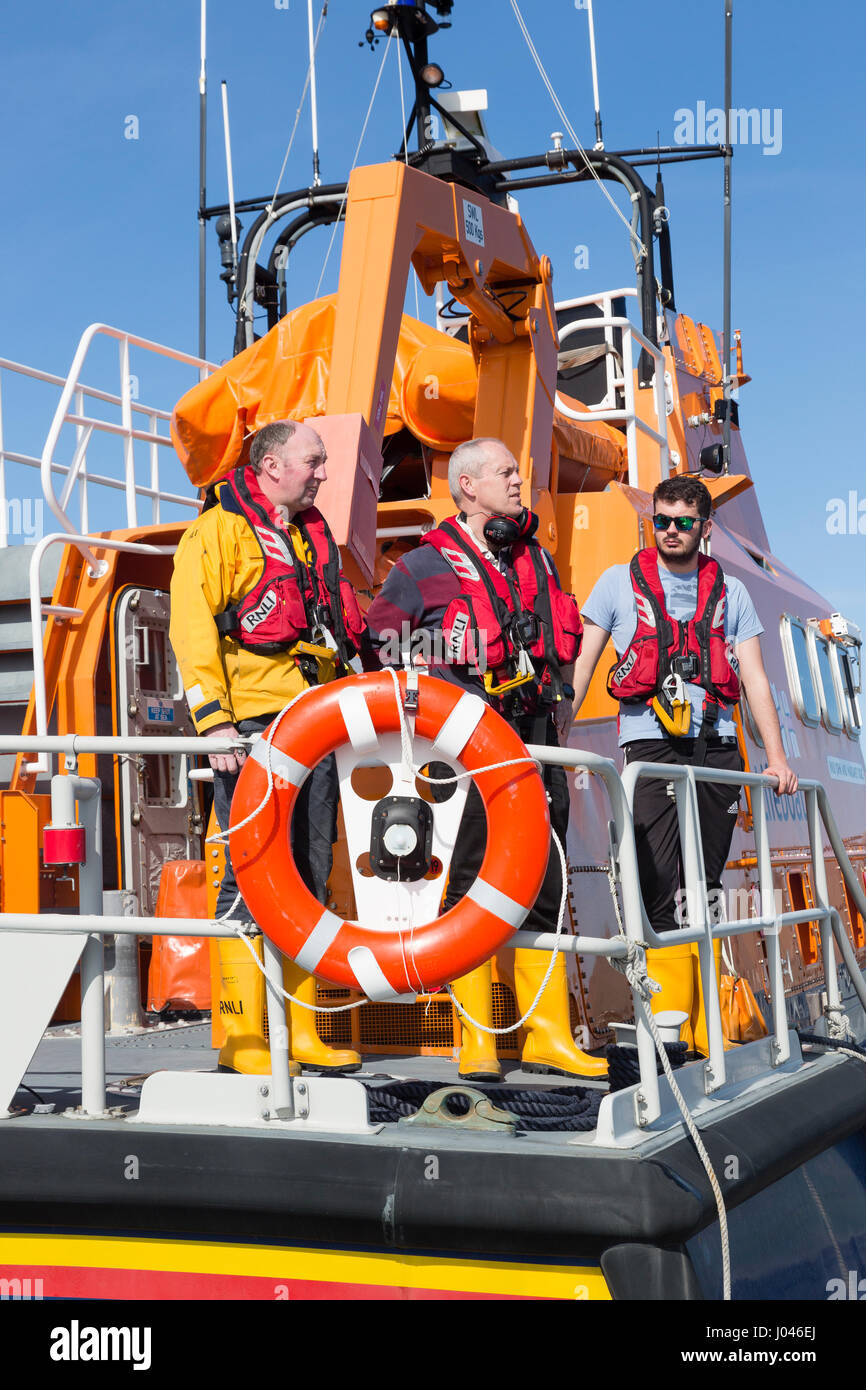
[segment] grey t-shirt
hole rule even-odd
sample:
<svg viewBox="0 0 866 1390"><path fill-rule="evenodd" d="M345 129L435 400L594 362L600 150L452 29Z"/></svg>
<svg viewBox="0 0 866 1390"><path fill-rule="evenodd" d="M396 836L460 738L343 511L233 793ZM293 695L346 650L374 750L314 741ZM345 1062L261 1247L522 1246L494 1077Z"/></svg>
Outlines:
<svg viewBox="0 0 866 1390"><path fill-rule="evenodd" d="M619 658L626 651L637 627L637 616L628 564L610 567L602 574L581 609L582 616L610 633ZM732 647L764 632L748 592L737 578L725 576L726 598L724 625L727 640ZM697 601L697 570L688 575L673 574L660 564L658 570L669 616L677 621L694 617ZM665 735L658 719L648 705L620 703L619 746L638 739L661 739ZM689 736L697 735L702 721L702 707L706 692L698 685L687 683L686 688L692 709ZM733 736L736 731L730 710L721 711L715 730L721 736Z"/></svg>

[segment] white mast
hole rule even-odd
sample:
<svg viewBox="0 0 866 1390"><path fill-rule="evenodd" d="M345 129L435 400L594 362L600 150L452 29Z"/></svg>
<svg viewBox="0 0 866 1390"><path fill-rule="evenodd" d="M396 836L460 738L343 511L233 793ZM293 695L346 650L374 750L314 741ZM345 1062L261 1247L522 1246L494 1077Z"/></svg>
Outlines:
<svg viewBox="0 0 866 1390"><path fill-rule="evenodd" d="M599 151L604 149L600 111L594 27L592 0L587 0L591 64L595 117L595 131L596 139L594 148Z"/></svg>
<svg viewBox="0 0 866 1390"><path fill-rule="evenodd" d="M319 168L317 101L314 33L313 24L313 0L307 0L308 18L308 33L310 76L311 113L312 123L313 175L313 182L316 187L321 183Z"/></svg>
<svg viewBox="0 0 866 1390"><path fill-rule="evenodd" d="M230 137L227 92L227 83L223 79L221 86L226 164L231 226L231 230L233 261L233 268L236 282L238 264L237 243L237 226L236 222Z"/></svg>

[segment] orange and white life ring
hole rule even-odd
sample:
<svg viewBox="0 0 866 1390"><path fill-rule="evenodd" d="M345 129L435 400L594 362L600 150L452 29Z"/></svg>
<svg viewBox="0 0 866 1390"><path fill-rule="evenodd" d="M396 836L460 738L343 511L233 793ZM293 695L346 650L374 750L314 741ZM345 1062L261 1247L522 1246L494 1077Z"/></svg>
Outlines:
<svg viewBox="0 0 866 1390"><path fill-rule="evenodd" d="M488 824L487 845L478 876L466 895L445 914L411 929L412 982L407 966L407 932L382 920L368 924L341 919L315 899L301 879L290 849L291 816L300 789L315 764L347 743L362 757L376 750L380 736L401 731L401 715L392 672L384 671L342 679L313 690L280 720L269 746L267 734L254 746L241 771L231 808L230 852L239 889L255 921L283 952L306 970L338 986L361 990L368 998L387 1001L414 999L420 981L430 990L468 973L498 950L521 925L536 898L547 868L550 838L547 797L536 767L531 762L480 772L474 780L484 803ZM420 675L414 734L432 744L434 756L460 763L468 772L528 756L518 734L483 700L443 680ZM398 676L401 699L405 696L406 674ZM273 781L272 794L267 796L269 758Z"/></svg>

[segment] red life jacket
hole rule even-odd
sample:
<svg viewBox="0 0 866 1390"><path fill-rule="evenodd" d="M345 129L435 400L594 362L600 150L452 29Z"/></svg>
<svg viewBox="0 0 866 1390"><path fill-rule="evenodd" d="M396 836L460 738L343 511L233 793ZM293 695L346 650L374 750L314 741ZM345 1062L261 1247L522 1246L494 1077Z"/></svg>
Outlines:
<svg viewBox="0 0 866 1390"><path fill-rule="evenodd" d="M366 626L353 589L341 571L339 550L323 516L313 506L293 516L292 524L298 527L313 565L303 563L297 555L289 532L273 524L271 506L259 485L255 474L249 466L235 471L218 489L218 503L228 512L242 516L255 534L261 549L264 567L261 577L239 603L230 606L215 619L219 633L263 654L285 650L300 640L313 641L319 628L328 628L337 643L338 655L344 664L354 655Z"/></svg>
<svg viewBox="0 0 866 1390"><path fill-rule="evenodd" d="M459 581L462 595L450 602L441 623L451 662L472 665L482 673L486 670L497 671L516 659L521 648L533 658L542 683L549 685L552 673L558 677L560 667L574 661L579 651L583 626L576 600L560 588L548 553L531 537L518 539L511 545L508 575L485 559L460 526L447 520L421 538L421 543L432 545L448 563Z"/></svg>
<svg viewBox="0 0 866 1390"><path fill-rule="evenodd" d="M630 574L637 613L637 626L628 649L611 669L608 678L608 692L618 700L651 702L671 673L706 690L710 704L736 704L740 697L740 686L736 662L729 652L724 626L726 590L723 571L716 561L701 554L698 558L697 597L695 615L686 621L673 620L667 612L663 587L659 575L657 549L649 547L638 552L631 561ZM709 717L713 723L718 714L718 707Z"/></svg>

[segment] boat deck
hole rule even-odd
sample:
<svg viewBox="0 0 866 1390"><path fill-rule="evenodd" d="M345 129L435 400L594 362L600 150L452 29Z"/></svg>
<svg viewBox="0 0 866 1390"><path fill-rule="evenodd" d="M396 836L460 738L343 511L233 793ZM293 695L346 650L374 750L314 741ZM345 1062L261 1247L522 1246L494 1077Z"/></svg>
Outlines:
<svg viewBox="0 0 866 1390"><path fill-rule="evenodd" d="M105 1034L107 1104L126 1112L136 1111L142 1084L148 1075L160 1071L186 1071L217 1072L218 1049L211 1046L211 1026L208 1018L199 1022L160 1024L136 1033ZM61 1024L47 1029L10 1108L16 1114L58 1114L81 1105L81 1046L79 1025ZM362 1069L351 1076L358 1081L380 1082L386 1079L439 1081L443 1086L458 1083L457 1060L439 1056L400 1054L384 1056L378 1053L362 1056ZM501 1082L516 1089L569 1087L574 1086L607 1092L607 1081L528 1073L506 1060Z"/></svg>

